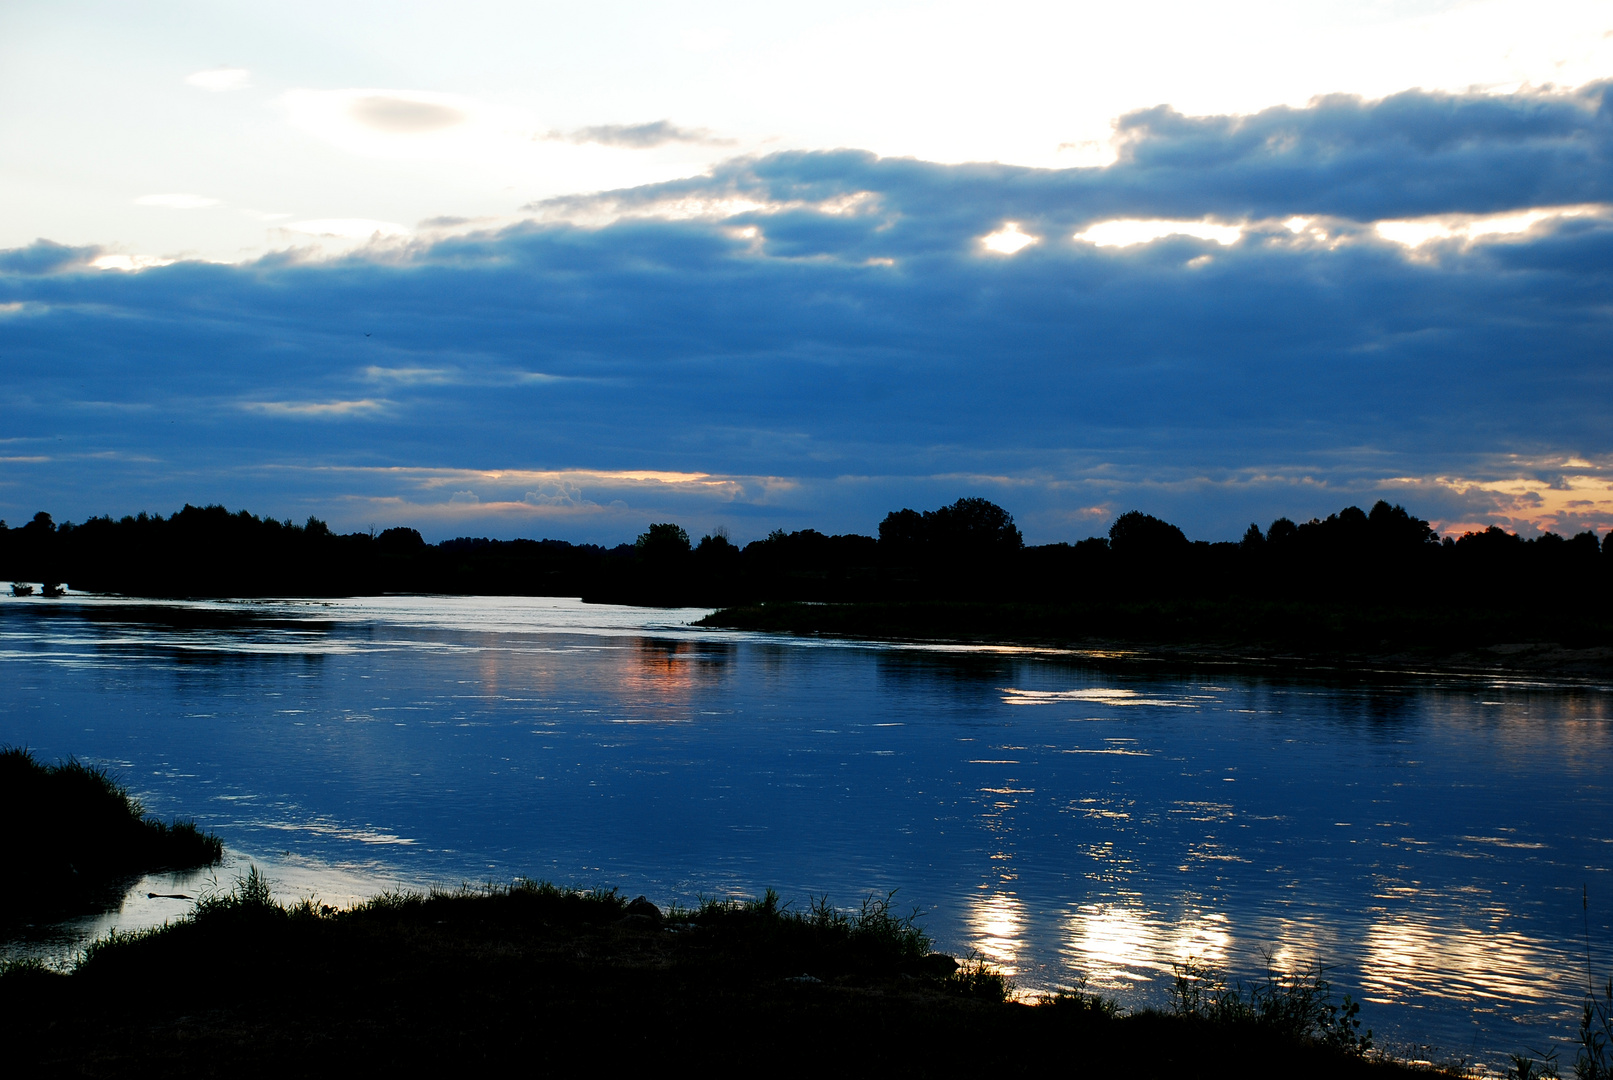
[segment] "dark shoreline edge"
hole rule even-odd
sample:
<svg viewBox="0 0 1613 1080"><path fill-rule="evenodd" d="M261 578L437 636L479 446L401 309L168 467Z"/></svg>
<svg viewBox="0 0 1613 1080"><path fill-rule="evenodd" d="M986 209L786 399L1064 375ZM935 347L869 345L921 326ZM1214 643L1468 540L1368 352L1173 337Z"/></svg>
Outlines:
<svg viewBox="0 0 1613 1080"><path fill-rule="evenodd" d="M693 626L894 644L1000 646L1068 651L1100 665L1148 663L1167 669L1215 668L1290 674L1543 678L1581 686L1613 683L1613 644L1580 644L1528 638L1488 643L1484 635L1460 634L1456 642L1442 641L1423 620L1388 615L1373 619L1370 628L1326 626L1339 610L1316 612L1290 606L1280 612L1277 635L1257 637L1215 633L1211 624L1222 605L1133 605L1116 619L1114 606L1080 608L1052 605L916 601L827 603L778 602L720 608ZM1171 635L1137 634L1151 622ZM1118 623L1131 633L1104 633ZM1463 619L1465 613L1456 612L1438 623ZM1483 621L1493 628L1494 614Z"/></svg>
<svg viewBox="0 0 1613 1080"><path fill-rule="evenodd" d="M0 932L31 924L54 922L115 907L135 880L148 873L197 869L218 864L223 857L223 842L186 819L166 823L147 815L139 801L104 769L72 759L52 765L41 762L26 748L0 746L0 820L5 822L4 858L0 860Z"/></svg>
<svg viewBox="0 0 1613 1080"><path fill-rule="evenodd" d="M1271 1009L1250 994L1246 1006L1228 1009L1197 992L1172 1011L1121 1012L1114 1003L1076 989L1029 1003L1013 1001L1003 978L981 964L934 953L921 929L878 896L845 913L815 901L807 912L792 912L774 896L662 911L642 897L630 901L614 890L579 891L530 882L430 894L385 894L342 912L308 900L282 907L254 871L230 893L203 899L192 917L158 930L102 939L68 975L22 964L0 971L0 1035L9 1036L10 1062L60 1075L283 1075L285 1070L415 1074L447 1068L646 1064L759 1066L783 1076L877 1070L903 1076L1052 1072L1149 1077L1236 1076L1394 1077L1456 1074L1367 1054L1352 1012L1331 1006L1329 989L1315 977L1282 985Z"/></svg>

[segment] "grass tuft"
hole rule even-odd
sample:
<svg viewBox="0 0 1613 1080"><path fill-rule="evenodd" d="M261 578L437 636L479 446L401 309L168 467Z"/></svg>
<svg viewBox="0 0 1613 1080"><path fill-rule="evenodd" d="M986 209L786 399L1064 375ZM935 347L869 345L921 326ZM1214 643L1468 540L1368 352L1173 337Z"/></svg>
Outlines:
<svg viewBox="0 0 1613 1080"><path fill-rule="evenodd" d="M1605 984L1602 995L1588 993L1584 1004L1579 1034L1579 1046L1576 1056L1575 1069L1577 1080L1613 1080L1613 976Z"/></svg>
<svg viewBox="0 0 1613 1080"><path fill-rule="evenodd" d="M19 921L57 919L119 899L128 879L143 873L209 866L222 860L222 841L185 820L166 824L148 816L141 803L103 769L73 759L50 766L39 761L25 748L0 746L0 817L7 831L6 859L0 861L0 926Z"/></svg>
<svg viewBox="0 0 1613 1080"><path fill-rule="evenodd" d="M1098 994L1086 992L1084 978L1075 988L1061 989L1040 997L1038 1005L1060 1013L1091 1016L1109 1020L1117 1018L1121 1012L1119 1003L1116 999L1104 997Z"/></svg>
<svg viewBox="0 0 1613 1080"><path fill-rule="evenodd" d="M1220 971L1191 957L1174 966L1174 983L1170 990L1170 1012L1187 1019L1218 1024L1254 1024L1296 1041L1312 1042L1356 1056L1363 1056L1373 1047L1373 1031L1360 1032L1359 1005L1346 994L1340 1004L1334 1004L1324 968L1314 964L1294 972L1276 973L1269 959L1266 980L1246 989L1241 982L1229 985Z"/></svg>

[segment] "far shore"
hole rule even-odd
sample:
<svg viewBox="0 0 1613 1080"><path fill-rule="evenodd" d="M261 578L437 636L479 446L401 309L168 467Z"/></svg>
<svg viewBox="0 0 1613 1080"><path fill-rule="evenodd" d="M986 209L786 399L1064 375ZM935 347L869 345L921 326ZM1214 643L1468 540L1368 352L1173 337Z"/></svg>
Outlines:
<svg viewBox="0 0 1613 1080"><path fill-rule="evenodd" d="M955 603L782 603L721 608L695 624L703 627L786 633L801 636L910 644L1024 647L1069 650L1097 663L1142 662L1166 668L1213 667L1303 673L1527 677L1596 684L1613 678L1613 645L1523 639L1486 645L1471 640L1451 645L1409 620L1371 628L1388 632L1376 638L1352 628L1334 636L1304 632L1239 639L1241 626L1215 627L1215 611L1194 611L1191 625L1174 640L1159 640L1185 621L1168 612L1158 618L1161 636L1092 634L1107 622L1139 622L1138 618L1114 619L1111 612L1017 604ZM1284 612L1292 622L1305 618L1308 612ZM1194 639L1193 629L1221 634Z"/></svg>

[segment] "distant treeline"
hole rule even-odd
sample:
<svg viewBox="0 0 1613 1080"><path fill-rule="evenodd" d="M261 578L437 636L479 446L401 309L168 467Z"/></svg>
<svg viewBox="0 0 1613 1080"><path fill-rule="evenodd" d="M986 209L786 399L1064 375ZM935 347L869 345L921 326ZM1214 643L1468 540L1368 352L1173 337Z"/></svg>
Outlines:
<svg viewBox="0 0 1613 1080"><path fill-rule="evenodd" d="M1453 605L1552 613L1587 611L1608 599L1613 550L1590 531L1567 538L1548 533L1528 541L1498 528L1441 540L1427 522L1381 500L1368 513L1354 507L1299 524L1282 517L1263 530L1252 524L1240 542L1189 541L1178 527L1134 510L1115 519L1106 537L1027 547L1009 512L982 498L966 498L934 511L892 511L873 536L778 531L740 548L719 533L693 543L681 526L655 523L634 543L608 547L553 540L451 539L431 546L411 527L338 535L314 517L302 525L214 507L187 507L168 517L145 515L56 525L44 512L18 529L0 524L0 579L67 584L75 589L155 597L339 595L408 592L581 596L592 601L729 606L767 601L848 602L974 601L1055 604L1201 599L1415 606Z"/></svg>

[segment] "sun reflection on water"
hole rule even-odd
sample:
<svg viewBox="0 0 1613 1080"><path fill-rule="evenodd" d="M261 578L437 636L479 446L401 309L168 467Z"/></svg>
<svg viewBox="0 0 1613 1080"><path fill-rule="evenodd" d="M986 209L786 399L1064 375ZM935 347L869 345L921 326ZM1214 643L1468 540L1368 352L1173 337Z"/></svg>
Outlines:
<svg viewBox="0 0 1613 1080"><path fill-rule="evenodd" d="M1025 914L1022 901L1015 894L1004 892L982 892L973 898L968 910L969 946L981 957L1010 978L1018 973L1017 961L1025 943L1023 937Z"/></svg>
<svg viewBox="0 0 1613 1080"><path fill-rule="evenodd" d="M1131 905L1094 905L1082 905L1070 913L1067 925L1067 951L1072 957L1075 967L1099 985L1127 984L1145 980L1169 967L1159 961L1161 928L1156 915Z"/></svg>
<svg viewBox="0 0 1613 1080"><path fill-rule="evenodd" d="M1070 967L1097 988L1123 989L1149 983L1173 973L1173 966L1189 959L1217 968L1235 967L1238 942L1227 913L1190 908L1174 919L1143 907L1138 897L1125 897L1117 902L1086 904L1070 910L1064 918L1064 954ZM1286 958L1274 959L1274 967L1284 970L1295 965Z"/></svg>
<svg viewBox="0 0 1613 1080"><path fill-rule="evenodd" d="M1386 1003L1413 992L1450 1000L1486 999L1497 1002L1545 1001L1561 995L1555 984L1564 958L1551 955L1536 941L1516 932L1454 924L1451 920L1408 912L1381 915L1367 927L1361 964L1364 997L1375 1003Z"/></svg>

